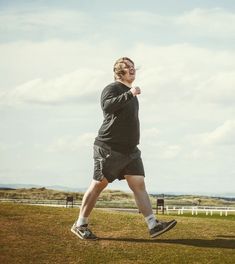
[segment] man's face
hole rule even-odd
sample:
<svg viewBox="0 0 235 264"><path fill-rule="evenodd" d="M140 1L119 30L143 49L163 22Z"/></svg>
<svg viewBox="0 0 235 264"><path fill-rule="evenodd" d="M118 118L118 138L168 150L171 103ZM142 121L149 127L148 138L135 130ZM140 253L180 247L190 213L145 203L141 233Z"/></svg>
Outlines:
<svg viewBox="0 0 235 264"><path fill-rule="evenodd" d="M134 67L134 63L133 65L129 60L125 60L125 63L126 65L124 69L126 73L124 73L126 74L122 76L122 80L128 82L128 83L132 83L135 79L135 75L136 71Z"/></svg>

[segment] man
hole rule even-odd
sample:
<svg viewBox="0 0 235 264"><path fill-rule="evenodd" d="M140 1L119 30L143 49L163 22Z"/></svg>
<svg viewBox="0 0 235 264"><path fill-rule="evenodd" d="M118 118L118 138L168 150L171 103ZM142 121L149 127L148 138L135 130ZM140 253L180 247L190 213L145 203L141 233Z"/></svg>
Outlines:
<svg viewBox="0 0 235 264"><path fill-rule="evenodd" d="M101 192L107 185L115 180L126 180L130 188L133 192L139 210L145 218L149 231L151 237L153 238L169 230L175 226L177 222L174 220L167 222L158 221L154 216L149 198L145 188L145 183L144 179L145 175L140 150L136 147L139 143L139 121L138 114L139 106L137 96L141 94L140 88L131 86L135 79L136 70L133 61L127 57L123 57L116 61L113 68L114 72L115 82L110 84L104 88L101 97L101 107L103 111L104 119L103 123L94 142L94 175L90 186L84 195L78 219L70 230L81 239L92 240L97 240L96 236L88 227L88 218Z"/></svg>

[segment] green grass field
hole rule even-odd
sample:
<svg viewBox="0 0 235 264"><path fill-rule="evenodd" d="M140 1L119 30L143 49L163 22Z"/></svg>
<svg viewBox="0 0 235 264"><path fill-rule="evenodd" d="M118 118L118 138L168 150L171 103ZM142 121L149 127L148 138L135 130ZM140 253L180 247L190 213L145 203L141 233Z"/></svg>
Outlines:
<svg viewBox="0 0 235 264"><path fill-rule="evenodd" d="M98 209L93 210L90 220L90 227L101 239L97 241L85 241L81 240L71 233L70 228L78 214L78 209L72 208L60 208L4 203L0 203L0 222L1 226L0 233L0 263L5 264L18 263L46 264L99 263L201 263L218 263L222 264L227 263L235 263L235 223L234 216L229 217L200 217L174 216L178 222L174 229L154 240L150 240L142 215L122 212L116 212ZM172 219L172 215L169 216L163 215L159 219L164 220Z"/></svg>

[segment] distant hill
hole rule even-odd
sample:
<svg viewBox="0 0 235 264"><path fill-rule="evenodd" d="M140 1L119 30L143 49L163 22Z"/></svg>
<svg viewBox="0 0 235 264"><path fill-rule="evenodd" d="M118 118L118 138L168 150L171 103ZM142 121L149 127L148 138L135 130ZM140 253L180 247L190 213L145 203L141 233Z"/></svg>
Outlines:
<svg viewBox="0 0 235 264"><path fill-rule="evenodd" d="M35 188L40 188L44 187L48 189L55 190L67 191L74 192L83 192L87 189L85 188L76 188L63 186L59 185L55 185L47 186L43 185L27 184L0 184L0 189L17 189L28 188L26 189Z"/></svg>
<svg viewBox="0 0 235 264"><path fill-rule="evenodd" d="M47 186L43 185L27 184L19 184L15 183L17 184L0 184L0 190L22 189L23 188L29 189L32 188L44 188L52 190L57 190L67 192L85 192L87 188L85 187L72 187L57 185L51 185ZM235 193L229 193L231 192L225 193L214 193L194 192L190 193L182 192L165 192L164 194L166 197L191 196L199 196L197 197L204 196L218 198L224 198L226 200L235 201ZM159 196L160 198L163 194L163 193L154 192L150 192L150 195L155 197ZM127 192L131 194L131 191Z"/></svg>
<svg viewBox="0 0 235 264"><path fill-rule="evenodd" d="M72 196L77 201L81 201L83 196L84 192L60 190L50 189L45 187L35 188L37 187L25 188L19 188L15 189L7 187L3 187L3 189L0 189L0 199L5 200L5 199L30 200L34 201L51 200L65 200L68 196ZM206 206L231 206L235 207L235 199L229 198L214 197L193 195L165 195L164 197L166 205L187 206L193 206L197 205ZM104 206L108 206L117 207L136 207L133 194L126 192L118 190L114 190L106 189L101 194L98 201ZM160 196L156 195L150 195L150 199L153 206L156 207L156 199Z"/></svg>
<svg viewBox="0 0 235 264"><path fill-rule="evenodd" d="M159 196L159 197L164 195L165 196L182 196L182 195L187 196L191 195L198 196L217 197L215 198L231 198L235 199L235 193L229 193L231 192L225 193L214 193L196 192L190 192L192 193L186 192L167 192L163 193L151 192L149 193L154 196Z"/></svg>
<svg viewBox="0 0 235 264"><path fill-rule="evenodd" d="M17 190L14 188L4 187L0 187L0 190Z"/></svg>

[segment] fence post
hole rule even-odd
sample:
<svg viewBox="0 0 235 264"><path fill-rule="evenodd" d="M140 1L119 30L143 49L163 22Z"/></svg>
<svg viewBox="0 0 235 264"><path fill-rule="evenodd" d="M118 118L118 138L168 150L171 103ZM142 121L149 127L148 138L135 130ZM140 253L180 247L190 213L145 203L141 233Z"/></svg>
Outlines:
<svg viewBox="0 0 235 264"><path fill-rule="evenodd" d="M158 207L161 207L162 211L162 214L164 214L164 198L158 198L157 197L156 208L156 214L158 214ZM164 195L162 196L164 197Z"/></svg>
<svg viewBox="0 0 235 264"><path fill-rule="evenodd" d="M66 201L66 208L67 208L69 201L72 205L72 209L73 207L73 202L74 200L72 196L67 196Z"/></svg>

